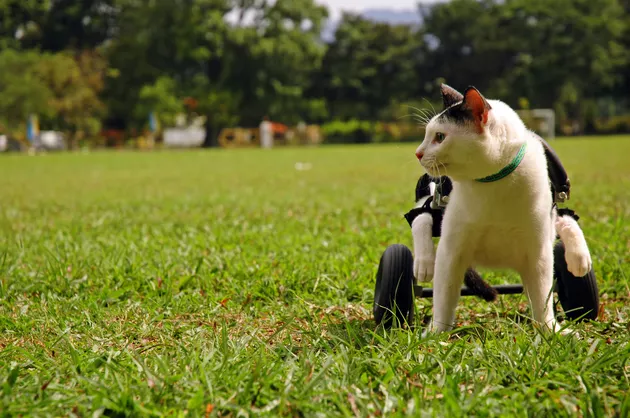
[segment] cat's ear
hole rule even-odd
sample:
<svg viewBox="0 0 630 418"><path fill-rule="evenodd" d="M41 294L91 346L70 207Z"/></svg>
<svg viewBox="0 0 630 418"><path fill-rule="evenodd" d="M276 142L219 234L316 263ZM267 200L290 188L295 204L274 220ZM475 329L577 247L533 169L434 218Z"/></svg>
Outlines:
<svg viewBox="0 0 630 418"><path fill-rule="evenodd" d="M465 92L462 106L468 110L469 110L473 118L475 125L480 129L488 122L488 113L491 109L490 105L487 101L475 87L469 86Z"/></svg>
<svg viewBox="0 0 630 418"><path fill-rule="evenodd" d="M445 109L459 102L463 101L464 97L461 93L449 86L445 84L441 84L441 93L444 106Z"/></svg>

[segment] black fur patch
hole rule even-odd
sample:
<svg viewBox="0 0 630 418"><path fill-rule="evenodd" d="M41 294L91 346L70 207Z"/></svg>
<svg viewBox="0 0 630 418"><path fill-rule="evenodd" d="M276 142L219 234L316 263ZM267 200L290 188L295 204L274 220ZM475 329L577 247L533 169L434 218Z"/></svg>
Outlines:
<svg viewBox="0 0 630 418"><path fill-rule="evenodd" d="M479 118L482 114L475 115L475 111L471 107L471 103L467 103L467 99L469 96L469 92L473 91L470 101L477 103L480 98L486 111L491 110L491 107L487 101L475 87L469 86L463 95L461 101L458 102L446 108L438 118L439 119L445 119L452 123L463 124L470 122L476 122L475 118ZM448 102L443 98L445 104Z"/></svg>
<svg viewBox="0 0 630 418"><path fill-rule="evenodd" d="M452 182L449 177L445 176L440 177L441 185L441 193L443 197L449 195L453 189Z"/></svg>
<svg viewBox="0 0 630 418"><path fill-rule="evenodd" d="M557 208L557 213L559 217L566 216L572 217L576 222L579 221L580 217L576 214L576 212L568 208Z"/></svg>
<svg viewBox="0 0 630 418"><path fill-rule="evenodd" d="M427 174L420 177L417 183L415 191L415 203L422 198L430 195L430 189L429 185L433 181L432 177Z"/></svg>
<svg viewBox="0 0 630 418"><path fill-rule="evenodd" d="M415 202L419 201L421 198L431 195L429 186L431 182L441 183L441 195L445 196L449 195L452 190L452 183L449 177L445 176L438 178L434 178L428 175L429 174L425 174L420 177L417 183L415 191Z"/></svg>
<svg viewBox="0 0 630 418"><path fill-rule="evenodd" d="M463 124L473 122L474 120L473 114L470 111L464 104L462 101L446 109L438 118L438 120L447 121L451 123L459 124Z"/></svg>
<svg viewBox="0 0 630 418"><path fill-rule="evenodd" d="M441 92L443 103L445 109L459 102L463 101L464 97L461 93L446 84L441 84Z"/></svg>
<svg viewBox="0 0 630 418"><path fill-rule="evenodd" d="M416 217L423 213L430 213L433 221L432 226L432 237L441 237L441 226L444 212L444 208L432 209L431 204L433 197L429 197L421 207L412 209L404 215L405 218L410 226L410 228ZM416 186L415 195L416 202L425 197L430 195L430 182L441 183L441 193L442 197L447 196L452 192L452 181L446 175L436 179L427 174L423 174L418 181Z"/></svg>

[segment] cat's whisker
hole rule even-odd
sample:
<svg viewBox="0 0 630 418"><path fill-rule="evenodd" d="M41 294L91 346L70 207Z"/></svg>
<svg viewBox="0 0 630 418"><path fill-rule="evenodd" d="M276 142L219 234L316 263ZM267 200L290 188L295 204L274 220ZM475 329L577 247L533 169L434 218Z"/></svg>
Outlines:
<svg viewBox="0 0 630 418"><path fill-rule="evenodd" d="M433 113L432 117L433 116L437 115L437 112L430 101L428 99L424 98L422 99L427 102L430 105L433 112Z"/></svg>
<svg viewBox="0 0 630 418"><path fill-rule="evenodd" d="M418 114L422 115L428 122L432 117L432 116L429 110L423 110L422 112L418 112Z"/></svg>
<svg viewBox="0 0 630 418"><path fill-rule="evenodd" d="M441 162L437 162L444 168L444 175L446 176L448 175L446 166Z"/></svg>
<svg viewBox="0 0 630 418"><path fill-rule="evenodd" d="M428 108L426 113L429 119L432 119L436 114L436 112L434 110L430 110Z"/></svg>
<svg viewBox="0 0 630 418"><path fill-rule="evenodd" d="M438 178L437 182L441 187L441 174L438 163L434 158L431 162L432 163L431 166L434 171L437 172Z"/></svg>
<svg viewBox="0 0 630 418"><path fill-rule="evenodd" d="M416 113L411 113L398 117L397 120L400 120L406 118L412 118L421 124L421 126L426 126L429 122L433 115L429 109L421 109L408 105L406 106Z"/></svg>
<svg viewBox="0 0 630 418"><path fill-rule="evenodd" d="M430 178L435 178L435 175L432 173L435 173L437 170L436 163L435 165L435 160L431 159L425 161L425 165L427 166L427 173L432 177ZM430 170L430 174L429 172Z"/></svg>
<svg viewBox="0 0 630 418"><path fill-rule="evenodd" d="M427 119L427 116L424 114L419 113L415 113L413 114L415 118L419 119L423 119L423 120Z"/></svg>
<svg viewBox="0 0 630 418"><path fill-rule="evenodd" d="M424 109L420 109L416 107L409 105L407 105L407 107L417 112L419 112L423 110L426 110Z"/></svg>
<svg viewBox="0 0 630 418"><path fill-rule="evenodd" d="M426 127L429 122L429 119L420 115L416 114L411 114L407 115L403 115L395 119L400 120L404 118L411 118L417 122L421 127Z"/></svg>
<svg viewBox="0 0 630 418"><path fill-rule="evenodd" d="M418 113L417 114L421 115L429 121L433 116L430 111L429 109L421 109L414 107L410 105L406 105L411 109Z"/></svg>
<svg viewBox="0 0 630 418"><path fill-rule="evenodd" d="M424 115L422 115L418 113L410 113L402 116L396 119L400 119L408 117L412 117L415 118Z"/></svg>
<svg viewBox="0 0 630 418"><path fill-rule="evenodd" d="M426 127L426 126L429 122L429 120L418 115L415 115L414 118L421 126Z"/></svg>
<svg viewBox="0 0 630 418"><path fill-rule="evenodd" d="M419 119L424 120L422 121L426 124L430 123L431 117L427 112L424 112L416 114Z"/></svg>

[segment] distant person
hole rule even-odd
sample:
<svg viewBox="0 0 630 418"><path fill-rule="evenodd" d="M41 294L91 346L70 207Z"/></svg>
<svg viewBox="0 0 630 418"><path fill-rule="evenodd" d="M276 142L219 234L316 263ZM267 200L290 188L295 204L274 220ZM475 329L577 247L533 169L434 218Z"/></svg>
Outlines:
<svg viewBox="0 0 630 418"><path fill-rule="evenodd" d="M260 125L260 142L262 148L272 148L273 144L273 135L272 124L266 115Z"/></svg>
<svg viewBox="0 0 630 418"><path fill-rule="evenodd" d="M307 128L306 124L302 121L300 121L297 125L297 130L298 138L300 143L306 143L307 141Z"/></svg>

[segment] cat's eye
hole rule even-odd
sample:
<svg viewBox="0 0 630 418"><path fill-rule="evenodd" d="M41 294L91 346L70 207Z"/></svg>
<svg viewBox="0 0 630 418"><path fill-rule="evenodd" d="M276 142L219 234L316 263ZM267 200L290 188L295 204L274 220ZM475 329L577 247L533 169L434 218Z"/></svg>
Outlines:
<svg viewBox="0 0 630 418"><path fill-rule="evenodd" d="M438 132L435 135L435 142L440 143L442 143L444 140L446 136L444 133Z"/></svg>

